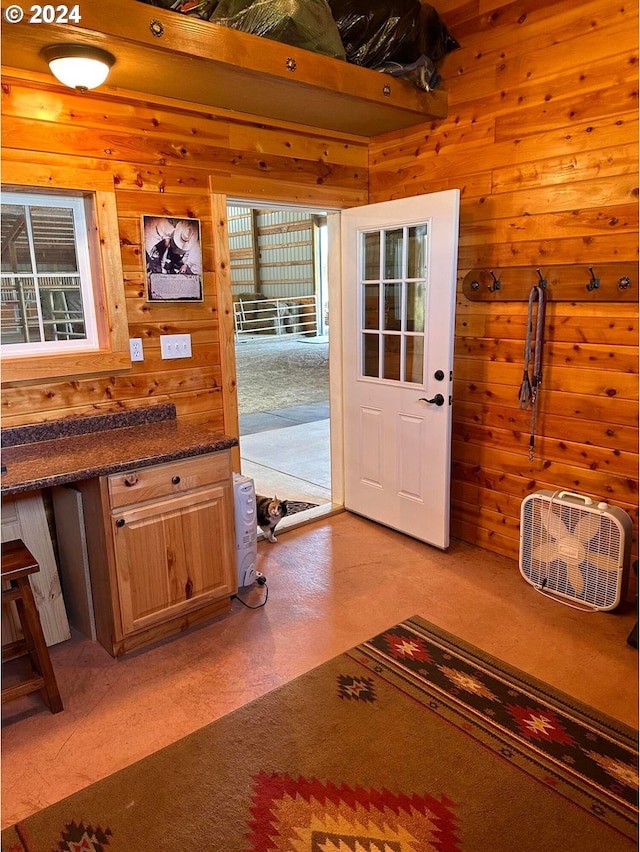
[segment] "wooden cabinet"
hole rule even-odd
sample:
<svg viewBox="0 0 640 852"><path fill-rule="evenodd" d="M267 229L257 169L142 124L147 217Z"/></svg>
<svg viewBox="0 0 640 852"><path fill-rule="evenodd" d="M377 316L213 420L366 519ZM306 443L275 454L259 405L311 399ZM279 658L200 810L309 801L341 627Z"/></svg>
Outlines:
<svg viewBox="0 0 640 852"><path fill-rule="evenodd" d="M229 450L103 477L82 486L85 513L97 638L115 657L229 609L231 596L236 592L235 550L231 464Z"/></svg>

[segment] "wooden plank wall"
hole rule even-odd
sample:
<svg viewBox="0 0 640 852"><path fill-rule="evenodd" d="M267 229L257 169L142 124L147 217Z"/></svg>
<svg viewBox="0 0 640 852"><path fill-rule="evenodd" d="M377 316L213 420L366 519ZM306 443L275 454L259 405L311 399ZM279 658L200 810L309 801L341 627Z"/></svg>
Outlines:
<svg viewBox="0 0 640 852"><path fill-rule="evenodd" d="M245 116L104 90L82 96L63 89L42 75L3 73L3 180L10 183L52 185L82 170L94 174L97 184L114 186L117 199L130 335L144 338L145 361L120 375L2 389L3 425L171 399L182 417L223 429L216 284L209 186L232 195L342 207L366 203L369 159L369 200L377 201L454 187L462 189L454 416L453 533L464 540L512 557L517 556L519 505L524 496L542 487L571 489L603 497L631 512L637 525L638 424L638 314L636 303L559 303L550 305L536 457L532 465L527 458L529 415L517 407L527 306L520 302L470 302L462 295L462 278L473 267L506 269L511 265L603 264L612 260L637 263L637 4L612 7L603 0L521 0L501 5L490 0L438 0L437 9L462 47L447 57L441 69L449 95L449 118L374 139L368 150L365 139L309 130L282 122L259 122ZM205 268L205 302L200 305L149 304L144 298L140 219L143 213L201 218ZM159 334L190 332L194 356L187 364L159 360Z"/></svg>
<svg viewBox="0 0 640 852"><path fill-rule="evenodd" d="M144 405L158 400L175 402L179 417L223 430L221 356L218 319L219 293L212 247L214 238L210 196L210 176L212 189L237 196L249 195L277 201L345 207L367 202L367 139L342 134L318 132L291 123L268 121L168 100L150 100L130 94L103 89L83 95L64 89L47 77L4 69L2 84L2 154L4 183L47 186L71 185L78 173L90 173L101 188L115 188L130 337L142 337L145 359L121 374L7 387L2 391L2 424L7 426L103 410ZM202 304L152 303L146 301L144 283L144 248L141 239L142 214L201 219L204 269L204 300ZM191 333L193 358L188 360L164 361L160 358L160 334Z"/></svg>
<svg viewBox="0 0 640 852"><path fill-rule="evenodd" d="M462 293L462 279L473 268L505 270L512 266L580 265L603 271L606 262L625 261L637 272L638 230L638 12L636 3L612 4L603 0L519 0L507 4L490 0L440 0L435 6L461 47L447 56L441 70L449 98L449 116L443 121L374 139L370 159L370 201L379 201L457 187L461 189L459 276L454 379L453 510L452 533L464 540L517 559L520 503L525 496L541 488L564 489L603 498L627 510L638 525L638 303L583 301L549 304L544 376L533 464L528 461L530 412L518 410L518 390L522 376L527 305L521 301L469 302Z"/></svg>

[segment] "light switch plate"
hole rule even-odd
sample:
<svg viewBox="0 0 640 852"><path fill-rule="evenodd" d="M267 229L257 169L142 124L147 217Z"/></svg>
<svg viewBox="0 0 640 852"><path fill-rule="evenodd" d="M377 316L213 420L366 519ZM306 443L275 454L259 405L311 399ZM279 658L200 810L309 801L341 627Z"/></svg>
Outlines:
<svg viewBox="0 0 640 852"><path fill-rule="evenodd" d="M179 334L177 335L163 335L160 337L161 345L161 355L162 359L169 359L186 358L191 357L191 338L190 334Z"/></svg>

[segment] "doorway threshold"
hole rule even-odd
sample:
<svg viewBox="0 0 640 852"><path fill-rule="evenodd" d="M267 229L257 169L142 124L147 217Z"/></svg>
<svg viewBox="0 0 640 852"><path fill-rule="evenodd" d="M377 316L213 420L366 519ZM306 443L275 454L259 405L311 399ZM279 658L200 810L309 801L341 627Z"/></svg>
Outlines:
<svg viewBox="0 0 640 852"><path fill-rule="evenodd" d="M313 503L320 505L331 503L331 489L316 482L291 475L285 472L251 460L243 456L241 460L242 474L254 480L256 492L264 496L277 497L282 500Z"/></svg>
<svg viewBox="0 0 640 852"><path fill-rule="evenodd" d="M281 534L313 523L321 519L336 515L346 511L344 506L336 503L325 503L292 515L286 516L278 523L275 533L277 538ZM266 539L262 531L258 530L258 541Z"/></svg>

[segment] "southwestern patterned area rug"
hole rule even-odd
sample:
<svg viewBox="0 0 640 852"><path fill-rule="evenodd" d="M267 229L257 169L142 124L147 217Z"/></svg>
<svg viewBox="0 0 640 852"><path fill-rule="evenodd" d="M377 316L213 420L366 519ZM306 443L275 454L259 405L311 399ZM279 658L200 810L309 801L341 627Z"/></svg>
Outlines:
<svg viewBox="0 0 640 852"><path fill-rule="evenodd" d="M637 849L637 733L495 659L416 616L136 764L7 829L2 835L3 852L183 852L474 852L620 852Z"/></svg>

